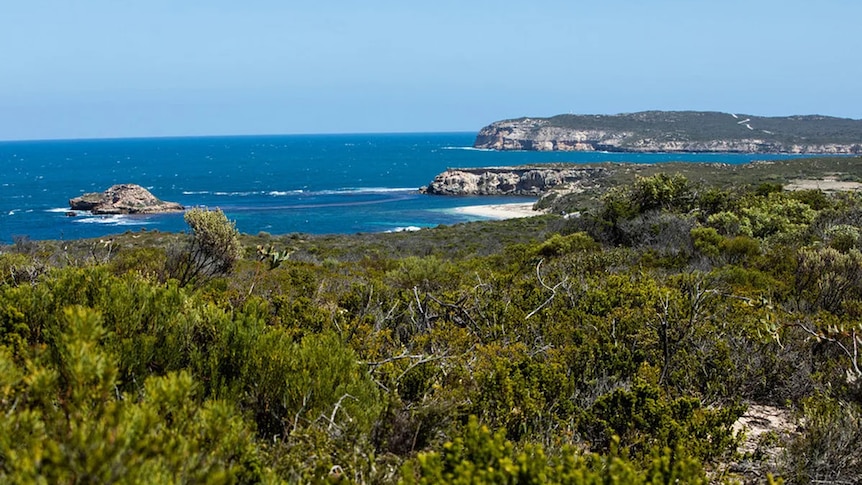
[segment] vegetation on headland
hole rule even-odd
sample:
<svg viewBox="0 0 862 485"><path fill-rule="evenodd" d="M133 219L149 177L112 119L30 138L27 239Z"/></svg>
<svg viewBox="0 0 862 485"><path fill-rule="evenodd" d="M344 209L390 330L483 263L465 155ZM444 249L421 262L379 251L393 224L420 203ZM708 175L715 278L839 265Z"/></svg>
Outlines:
<svg viewBox="0 0 862 485"><path fill-rule="evenodd" d="M732 115L728 113L689 111L648 111L613 115L585 115L563 114L547 118L550 126L577 129L626 131L642 135L648 138L675 138L694 141L723 140L736 140L750 138L754 132L757 136L786 143L805 144L825 144L830 143L857 144L861 142L862 120L816 115L769 117L741 114Z"/></svg>
<svg viewBox="0 0 862 485"><path fill-rule="evenodd" d="M817 115L768 117L717 112L687 111L647 111L612 115L586 115L564 114L551 117L528 117L498 121L481 128L474 143L474 147L504 150L538 150L636 152L727 152L760 153L855 154L862 153L862 120L849 119Z"/></svg>
<svg viewBox="0 0 862 485"><path fill-rule="evenodd" d="M771 473L790 483L853 483L862 479L862 383L858 350L862 303L862 199L859 194L782 190L782 182L762 180L724 185L672 170L639 174L599 195L578 217L549 216L435 228L412 233L341 236L240 236L220 212L191 215L189 234L138 232L96 241L35 242L20 238L0 255L0 483L188 482L437 483L700 483L745 480L772 482ZM741 453L731 425L751 403L792 409L799 426L762 435L749 452ZM194 278L182 277L195 264Z"/></svg>
<svg viewBox="0 0 862 485"><path fill-rule="evenodd" d="M625 163L610 163L578 165L583 168L595 167L604 168L600 177L595 177L586 188L579 187L575 191L563 184L546 192L539 202L539 206L557 212L565 211L594 210L601 204L603 195L612 188L633 183L637 177L647 177L660 173L681 174L695 184L723 189L769 183L793 186L801 180L824 180L823 187L828 187L830 181L862 182L862 156L846 157L804 157L772 161L758 161L742 164L683 162L671 162L655 164ZM531 167L564 168L567 164L548 164Z"/></svg>

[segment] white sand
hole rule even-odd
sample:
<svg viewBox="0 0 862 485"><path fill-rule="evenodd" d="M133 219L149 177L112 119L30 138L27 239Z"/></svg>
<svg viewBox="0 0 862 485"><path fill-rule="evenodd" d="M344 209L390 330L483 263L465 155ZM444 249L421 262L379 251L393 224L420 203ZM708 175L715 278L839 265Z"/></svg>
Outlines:
<svg viewBox="0 0 862 485"><path fill-rule="evenodd" d="M547 213L544 211L537 211L532 209L534 202L528 202L526 203L498 204L494 205L480 205L460 207L452 209L451 210L456 213L483 217L500 220L506 219L536 216Z"/></svg>

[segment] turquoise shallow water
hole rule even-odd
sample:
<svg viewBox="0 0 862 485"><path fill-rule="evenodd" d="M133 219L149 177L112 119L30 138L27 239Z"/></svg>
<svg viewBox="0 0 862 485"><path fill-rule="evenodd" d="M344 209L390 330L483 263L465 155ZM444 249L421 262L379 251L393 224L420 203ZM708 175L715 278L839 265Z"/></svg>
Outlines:
<svg viewBox="0 0 862 485"><path fill-rule="evenodd" d="M433 133L429 134L379 134L267 136L1 142L0 151L0 242L9 243L18 235L39 239L68 239L103 236L129 230L181 231L186 227L180 214L141 216L89 216L67 217L68 199L86 192L101 191L116 183L137 183L150 189L157 197L189 206L220 207L242 232L254 234L263 231L275 234L298 232L321 234L392 231L408 227L425 227L480 219L448 211L454 207L524 201L531 199L500 197L443 197L418 194L417 188L430 182L436 174L450 167L477 167L565 161L579 163L614 161L652 163L675 160L735 163L787 157L756 155L709 155L501 152L470 149L475 133Z"/></svg>

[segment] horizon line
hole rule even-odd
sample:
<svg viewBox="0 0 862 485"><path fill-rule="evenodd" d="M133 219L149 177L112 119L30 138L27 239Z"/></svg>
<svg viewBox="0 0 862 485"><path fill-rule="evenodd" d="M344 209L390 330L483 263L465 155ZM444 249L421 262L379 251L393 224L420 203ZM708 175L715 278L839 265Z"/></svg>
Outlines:
<svg viewBox="0 0 862 485"><path fill-rule="evenodd" d="M147 135L88 137L29 138L13 139L6 139L0 138L0 143L41 142L86 141L111 141L134 140L162 139L167 140L203 138L241 138L264 137L287 137L310 136L352 136L375 135L408 135L431 134L475 134L479 131L467 130L444 131L400 131L338 132L298 133L266 133L244 134L209 134L187 135Z"/></svg>

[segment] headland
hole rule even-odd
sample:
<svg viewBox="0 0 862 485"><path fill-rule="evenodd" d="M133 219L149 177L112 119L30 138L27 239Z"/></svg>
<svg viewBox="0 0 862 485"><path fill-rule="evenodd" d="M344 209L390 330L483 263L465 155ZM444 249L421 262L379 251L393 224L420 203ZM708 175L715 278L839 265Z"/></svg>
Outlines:
<svg viewBox="0 0 862 485"><path fill-rule="evenodd" d="M770 117L718 112L684 111L647 111L613 115L559 115L547 118L526 117L495 122L481 129L475 140L474 148L503 150L552 151L577 151L699 153L770 153L793 154L862 154L862 120L849 119L817 115Z"/></svg>

